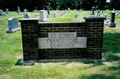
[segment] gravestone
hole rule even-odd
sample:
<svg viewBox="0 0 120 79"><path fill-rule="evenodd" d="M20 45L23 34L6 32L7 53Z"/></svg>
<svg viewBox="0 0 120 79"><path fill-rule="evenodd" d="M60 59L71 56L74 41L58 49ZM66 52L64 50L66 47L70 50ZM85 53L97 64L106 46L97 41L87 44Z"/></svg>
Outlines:
<svg viewBox="0 0 120 79"><path fill-rule="evenodd" d="M54 15L52 13L51 15L52 19Z"/></svg>
<svg viewBox="0 0 120 79"><path fill-rule="evenodd" d="M40 10L40 20L38 21L48 21L47 12L46 10Z"/></svg>
<svg viewBox="0 0 120 79"><path fill-rule="evenodd" d="M0 9L0 16L4 15L3 10Z"/></svg>
<svg viewBox="0 0 120 79"><path fill-rule="evenodd" d="M7 8L6 10L6 14L9 14L9 10Z"/></svg>
<svg viewBox="0 0 120 79"><path fill-rule="evenodd" d="M118 16L118 9L116 15Z"/></svg>
<svg viewBox="0 0 120 79"><path fill-rule="evenodd" d="M107 19L107 15L105 14L103 14L103 18L104 16L106 21Z"/></svg>
<svg viewBox="0 0 120 79"><path fill-rule="evenodd" d="M108 27L116 27L115 18L115 11L112 11L111 13L110 22L108 23Z"/></svg>
<svg viewBox="0 0 120 79"><path fill-rule="evenodd" d="M56 18L57 16L57 14L55 12L53 18Z"/></svg>
<svg viewBox="0 0 120 79"><path fill-rule="evenodd" d="M35 14L35 18L37 18L37 14Z"/></svg>
<svg viewBox="0 0 120 79"><path fill-rule="evenodd" d="M49 16L50 14L49 5L48 7L47 5L47 10Z"/></svg>
<svg viewBox="0 0 120 79"><path fill-rule="evenodd" d="M94 11L94 7L92 7L92 15L95 15Z"/></svg>
<svg viewBox="0 0 120 79"><path fill-rule="evenodd" d="M74 9L74 12L76 12L76 9Z"/></svg>
<svg viewBox="0 0 120 79"><path fill-rule="evenodd" d="M8 33L13 33L17 31L20 31L21 29L20 27L19 29L18 23L18 19L16 18L11 18L9 19L8 20L8 28L10 28L5 31Z"/></svg>
<svg viewBox="0 0 120 79"><path fill-rule="evenodd" d="M59 10L56 12L59 13Z"/></svg>
<svg viewBox="0 0 120 79"><path fill-rule="evenodd" d="M0 9L0 16L5 16L7 15L2 12L4 11Z"/></svg>
<svg viewBox="0 0 120 79"><path fill-rule="evenodd" d="M24 8L24 15L27 11L26 8L25 10Z"/></svg>
<svg viewBox="0 0 120 79"><path fill-rule="evenodd" d="M62 16L64 14L62 13L59 15Z"/></svg>
<svg viewBox="0 0 120 79"><path fill-rule="evenodd" d="M100 15L100 10L97 10L97 14L94 16L99 17Z"/></svg>
<svg viewBox="0 0 120 79"><path fill-rule="evenodd" d="M20 13L20 7L18 5L17 10L17 11L15 12Z"/></svg>
<svg viewBox="0 0 120 79"><path fill-rule="evenodd" d="M78 14L77 12L74 18L78 18Z"/></svg>
<svg viewBox="0 0 120 79"><path fill-rule="evenodd" d="M66 10L65 9L64 14L66 14Z"/></svg>
<svg viewBox="0 0 120 79"><path fill-rule="evenodd" d="M30 13L26 12L25 14L24 12L24 18L31 18Z"/></svg>
<svg viewBox="0 0 120 79"><path fill-rule="evenodd" d="M81 9L80 8L79 13L81 13Z"/></svg>
<svg viewBox="0 0 120 79"><path fill-rule="evenodd" d="M68 13L70 13L70 8L68 8Z"/></svg>

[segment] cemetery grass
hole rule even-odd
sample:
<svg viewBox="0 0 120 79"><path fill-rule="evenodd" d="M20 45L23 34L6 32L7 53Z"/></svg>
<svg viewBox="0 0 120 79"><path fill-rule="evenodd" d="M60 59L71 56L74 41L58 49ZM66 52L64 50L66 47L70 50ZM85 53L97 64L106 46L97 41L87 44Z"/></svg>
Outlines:
<svg viewBox="0 0 120 79"><path fill-rule="evenodd" d="M23 17L23 13L17 14L19 13L11 12L6 16L0 16L0 79L42 79L119 79L120 77L120 35L120 15L118 16L116 16L116 20L117 27L115 28L109 28L105 26L104 25L103 52L103 57L107 59L107 62L96 62L86 61L82 62L78 61L72 62L57 62L39 63L35 63L35 65L33 66L24 66L20 64L20 60L23 58L22 45L21 31L15 33L9 34L6 33L6 28L8 28L8 25L7 20L10 18L15 18L22 19ZM71 13L66 15L60 16L60 12L58 15L57 13L57 18L51 18L51 16L49 17L49 21L47 22L75 22L84 21L83 17L86 16L93 16L88 14L91 11L83 11L80 13L78 13L78 18L76 19L74 19L76 12L71 12ZM103 12L107 14L107 18L108 20L110 19L109 10L106 10ZM35 13L31 12L30 12L30 13L33 18ZM102 11L101 13L101 17L103 15ZM6 70L9 69L9 71ZM53 10L52 13L54 12ZM19 26L20 28L20 23Z"/></svg>

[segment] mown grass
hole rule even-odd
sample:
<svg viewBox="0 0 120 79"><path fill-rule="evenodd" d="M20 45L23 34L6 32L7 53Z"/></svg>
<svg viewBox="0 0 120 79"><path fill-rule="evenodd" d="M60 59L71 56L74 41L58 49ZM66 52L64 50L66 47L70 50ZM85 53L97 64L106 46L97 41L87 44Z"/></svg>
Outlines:
<svg viewBox="0 0 120 79"><path fill-rule="evenodd" d="M20 64L19 63L20 59L22 59L23 58L22 45L21 31L15 33L9 34L6 33L6 28L8 28L8 24L7 20L10 18L16 18L21 19L24 17L22 13L9 12L11 13L6 16L0 16L0 79L119 79L120 77L120 35L120 15L118 16L116 16L116 20L115 21L117 25L117 27L115 28L109 28L105 26L104 26L103 53L103 57L104 57L109 61L105 62L98 62L96 63L87 61L85 62L77 62L79 61L73 62L55 62L41 63L37 63L33 66L24 66ZM49 21L47 22L75 22L84 21L83 17L86 16L91 16L93 15L89 15L90 11L83 11L80 13L78 13L78 18L76 19L74 19L75 14L79 11L75 11L77 12L72 12L66 15L60 16L60 12L58 15L57 13L57 18L51 18L51 16L49 16ZM104 10L103 14L102 11L101 14L102 17L104 13L105 14L107 14L107 20L109 20L110 19L109 10ZM30 12L32 18L34 15L36 13ZM51 14L55 12L58 12L56 11L51 11ZM9 69L9 71L6 70Z"/></svg>

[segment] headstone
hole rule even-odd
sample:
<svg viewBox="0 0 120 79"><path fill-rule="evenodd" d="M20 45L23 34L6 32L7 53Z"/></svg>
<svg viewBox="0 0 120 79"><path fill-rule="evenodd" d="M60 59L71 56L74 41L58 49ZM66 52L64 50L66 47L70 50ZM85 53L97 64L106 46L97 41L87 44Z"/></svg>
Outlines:
<svg viewBox="0 0 120 79"><path fill-rule="evenodd" d="M24 8L24 15L27 11L26 8L25 10Z"/></svg>
<svg viewBox="0 0 120 79"><path fill-rule="evenodd" d="M9 14L9 10L7 8L6 10L6 14Z"/></svg>
<svg viewBox="0 0 120 79"><path fill-rule="evenodd" d="M80 8L79 13L81 13L81 9Z"/></svg>
<svg viewBox="0 0 120 79"><path fill-rule="evenodd" d="M64 15L62 14L61 12L60 16Z"/></svg>
<svg viewBox="0 0 120 79"><path fill-rule="evenodd" d="M78 14L77 12L74 18L78 18Z"/></svg>
<svg viewBox="0 0 120 79"><path fill-rule="evenodd" d="M47 10L49 16L50 15L49 6L47 6Z"/></svg>
<svg viewBox="0 0 120 79"><path fill-rule="evenodd" d="M97 10L96 18L97 17L101 16L100 15L100 10Z"/></svg>
<svg viewBox="0 0 120 79"><path fill-rule="evenodd" d="M10 28L5 31L8 33L13 33L17 31L20 31L22 29L18 27L18 19L16 18L11 18L9 19L8 20L8 28Z"/></svg>
<svg viewBox="0 0 120 79"><path fill-rule="evenodd" d="M74 9L74 12L76 12L76 9Z"/></svg>
<svg viewBox="0 0 120 79"><path fill-rule="evenodd" d="M92 15L95 15L94 11L94 7L92 7Z"/></svg>
<svg viewBox="0 0 120 79"><path fill-rule="evenodd" d="M68 13L70 13L70 8L68 8Z"/></svg>
<svg viewBox="0 0 120 79"><path fill-rule="evenodd" d="M64 12L62 12L62 15L64 15Z"/></svg>
<svg viewBox="0 0 120 79"><path fill-rule="evenodd" d="M35 14L35 18L37 18L37 14Z"/></svg>
<svg viewBox="0 0 120 79"><path fill-rule="evenodd" d="M24 18L31 18L30 13L26 12L24 15Z"/></svg>
<svg viewBox="0 0 120 79"><path fill-rule="evenodd" d="M52 19L53 18L53 14L51 14Z"/></svg>
<svg viewBox="0 0 120 79"><path fill-rule="evenodd" d="M111 13L110 22L108 23L108 27L116 27L115 18L115 11L112 11Z"/></svg>
<svg viewBox="0 0 120 79"><path fill-rule="evenodd" d="M59 13L59 10L56 12Z"/></svg>
<svg viewBox="0 0 120 79"><path fill-rule="evenodd" d="M105 14L103 14L103 18L104 16L106 21L107 19L107 15Z"/></svg>
<svg viewBox="0 0 120 79"><path fill-rule="evenodd" d="M40 21L48 21L47 15L47 11L45 10L40 10Z"/></svg>
<svg viewBox="0 0 120 79"><path fill-rule="evenodd" d="M0 9L0 16L4 15L3 10Z"/></svg>
<svg viewBox="0 0 120 79"><path fill-rule="evenodd" d="M20 13L20 7L18 5L17 10L17 11L15 12Z"/></svg>
<svg viewBox="0 0 120 79"><path fill-rule="evenodd" d="M57 14L55 12L53 18L56 18L57 16Z"/></svg>
<svg viewBox="0 0 120 79"><path fill-rule="evenodd" d="M65 9L64 14L66 14L66 10Z"/></svg>
<svg viewBox="0 0 120 79"><path fill-rule="evenodd" d="M4 11L0 9L0 16L4 16L7 15L2 12Z"/></svg>
<svg viewBox="0 0 120 79"><path fill-rule="evenodd" d="M118 9L116 15L118 16Z"/></svg>

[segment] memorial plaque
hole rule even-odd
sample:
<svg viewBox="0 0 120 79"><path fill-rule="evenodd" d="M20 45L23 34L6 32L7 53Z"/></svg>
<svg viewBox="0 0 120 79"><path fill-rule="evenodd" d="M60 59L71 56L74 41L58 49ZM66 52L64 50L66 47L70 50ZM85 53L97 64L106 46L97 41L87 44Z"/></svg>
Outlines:
<svg viewBox="0 0 120 79"><path fill-rule="evenodd" d="M77 33L75 32L62 32L60 33L48 33L48 38L39 38L38 41L39 45L38 43L39 47L39 49L48 49L46 48L51 49L54 48L52 49L59 48L86 48L87 37L77 37Z"/></svg>

